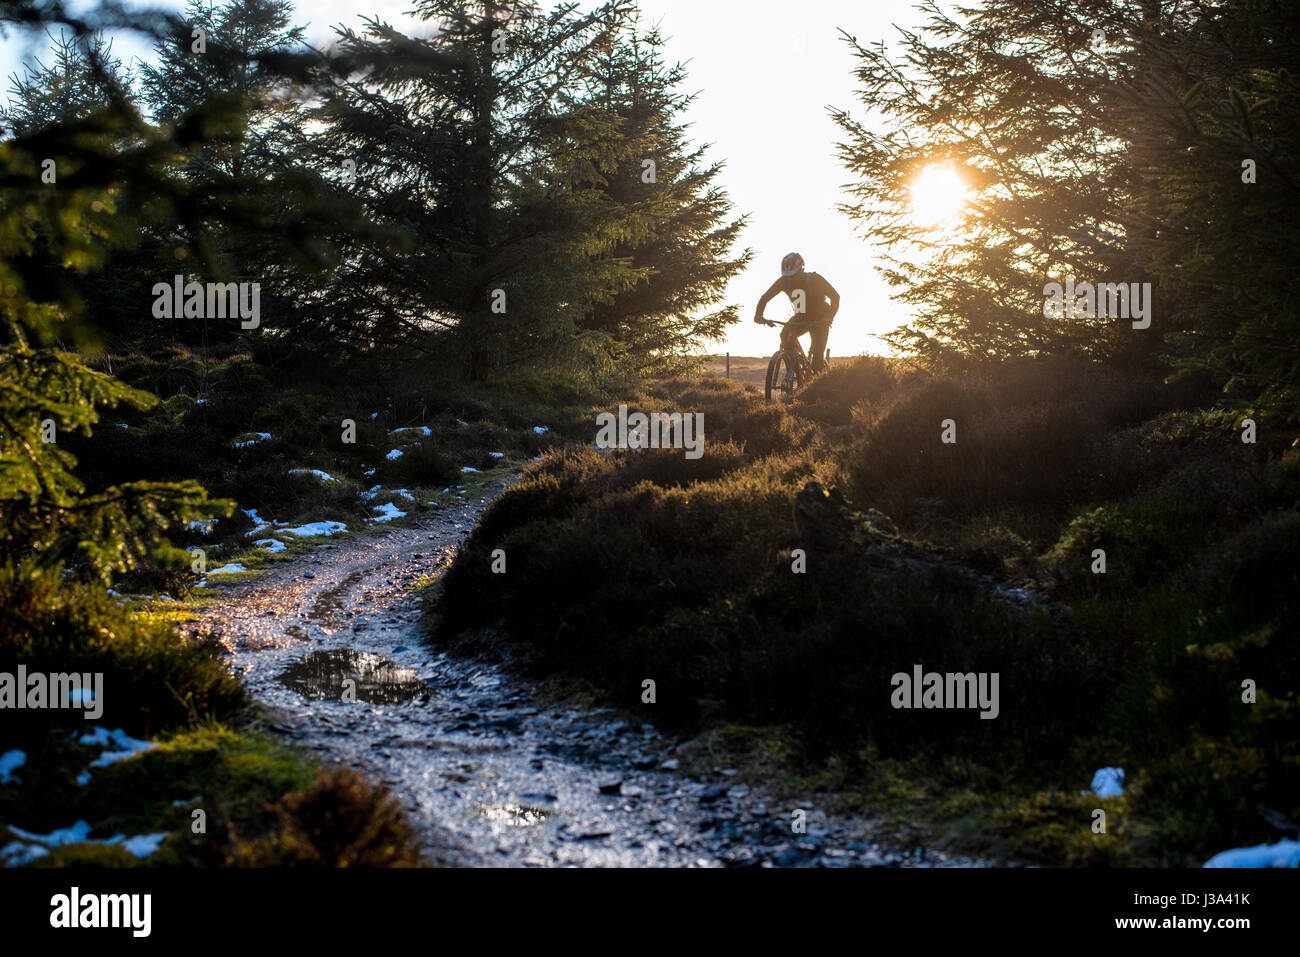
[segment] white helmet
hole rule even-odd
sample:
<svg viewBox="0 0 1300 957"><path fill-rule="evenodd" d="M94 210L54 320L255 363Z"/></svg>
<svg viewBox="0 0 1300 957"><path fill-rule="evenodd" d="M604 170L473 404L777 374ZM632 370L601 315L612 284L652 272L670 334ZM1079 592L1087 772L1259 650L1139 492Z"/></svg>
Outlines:
<svg viewBox="0 0 1300 957"><path fill-rule="evenodd" d="M801 255L795 251L786 255L783 259L781 265L781 272L782 276L787 277L795 275L804 268L804 261Z"/></svg>

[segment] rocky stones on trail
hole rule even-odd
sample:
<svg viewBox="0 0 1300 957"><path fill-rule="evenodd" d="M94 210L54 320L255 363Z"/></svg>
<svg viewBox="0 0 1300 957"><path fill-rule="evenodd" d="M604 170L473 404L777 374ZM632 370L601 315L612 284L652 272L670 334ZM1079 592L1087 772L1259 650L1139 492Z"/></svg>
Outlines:
<svg viewBox="0 0 1300 957"><path fill-rule="evenodd" d="M720 768L706 781L681 772L673 741L627 713L540 702L535 687L491 665L430 649L420 628L410 584L421 571L411 558L449 558L450 524L473 525L484 507L478 503L452 507L430 528L390 528L284 564L230 590L221 603L205 611L193 634L224 643L253 697L275 715L274 729L328 761L340 761L390 785L434 864L472 866L634 866L773 867L918 866L965 864L930 852L919 859L868 840L869 822L832 818L807 804L782 803L731 768ZM306 701L276 679L291 662L342 648L391 660L432 692L396 705L324 699ZM808 807L808 834L791 834L790 807Z"/></svg>

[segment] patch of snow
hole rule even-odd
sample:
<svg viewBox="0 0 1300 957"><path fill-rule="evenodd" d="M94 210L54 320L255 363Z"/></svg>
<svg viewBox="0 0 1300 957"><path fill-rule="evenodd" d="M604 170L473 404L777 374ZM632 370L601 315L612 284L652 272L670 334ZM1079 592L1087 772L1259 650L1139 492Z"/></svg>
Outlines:
<svg viewBox="0 0 1300 957"><path fill-rule="evenodd" d="M83 770L76 779L76 783L81 786L86 786L92 778L90 772Z"/></svg>
<svg viewBox="0 0 1300 957"><path fill-rule="evenodd" d="M489 455L494 458L503 458L506 453L500 452L488 452Z"/></svg>
<svg viewBox="0 0 1300 957"><path fill-rule="evenodd" d="M287 474L310 474L315 476L322 481L329 482L335 482L338 480L328 474L318 469L290 469Z"/></svg>
<svg viewBox="0 0 1300 957"><path fill-rule="evenodd" d="M38 845L28 844L16 841L0 847L0 859L3 859L5 865L10 867L23 866L49 854L47 849Z"/></svg>
<svg viewBox="0 0 1300 957"><path fill-rule="evenodd" d="M385 456L388 461L393 461L399 458L403 455L403 451L398 449L393 449Z"/></svg>
<svg viewBox="0 0 1300 957"><path fill-rule="evenodd" d="M468 423L458 418L454 421L459 425L463 427L468 427Z"/></svg>
<svg viewBox="0 0 1300 957"><path fill-rule="evenodd" d="M265 549L271 553L277 553L285 551L287 547L284 543L272 538L266 538L255 541L254 545Z"/></svg>
<svg viewBox="0 0 1300 957"><path fill-rule="evenodd" d="M1114 767L1105 767L1098 770L1094 775L1091 785L1090 791L1080 792L1084 794L1091 793L1103 798L1119 797L1123 795L1123 784L1125 773L1122 768Z"/></svg>
<svg viewBox="0 0 1300 957"><path fill-rule="evenodd" d="M1218 853L1204 864L1203 868L1300 868L1300 840L1281 840L1276 844L1262 844L1251 847L1234 849Z"/></svg>
<svg viewBox="0 0 1300 957"><path fill-rule="evenodd" d="M95 698L95 694L93 690L84 688L74 688L69 690L69 702L72 707L87 707L92 704Z"/></svg>
<svg viewBox="0 0 1300 957"><path fill-rule="evenodd" d="M187 528L191 531L197 531L206 534L211 531L214 521L210 519L208 520L193 520L187 523Z"/></svg>
<svg viewBox="0 0 1300 957"><path fill-rule="evenodd" d="M370 416L372 420L377 419L378 413L376 412L371 414L371 416Z"/></svg>
<svg viewBox="0 0 1300 957"><path fill-rule="evenodd" d="M461 468L461 473L475 473L479 471L479 470L473 467L466 466Z"/></svg>
<svg viewBox="0 0 1300 957"><path fill-rule="evenodd" d="M48 848L80 843L90 843L122 846L136 857L145 857L155 852L167 836L167 832L126 837L120 834L104 840L89 840L90 825L85 821L80 820L68 828L57 829L45 835L35 834L9 824L9 830L25 840L34 843L36 847L13 842L0 851L9 864L30 862L49 853Z"/></svg>
<svg viewBox="0 0 1300 957"><path fill-rule="evenodd" d="M406 513L397 509L395 505L391 503L379 506L376 506L374 510L382 514L372 520L378 522L385 521L390 521L397 518L405 517Z"/></svg>
<svg viewBox="0 0 1300 957"><path fill-rule="evenodd" d="M534 426L533 431L537 434L543 434L549 431L549 427L541 426Z"/></svg>
<svg viewBox="0 0 1300 957"><path fill-rule="evenodd" d="M272 437L270 433L254 432L248 434L256 436L256 438L234 442L233 445L234 448L244 448L255 444L260 441L268 440Z"/></svg>
<svg viewBox="0 0 1300 957"><path fill-rule="evenodd" d="M106 766L131 757L157 747L157 743L131 738L121 728L111 731L101 726L96 726L94 731L80 736L79 743L85 746L112 747L118 749L105 751L97 758L90 763L89 767L97 767Z"/></svg>
<svg viewBox="0 0 1300 957"><path fill-rule="evenodd" d="M12 750L0 755L0 783L8 783L12 780L18 780L11 777L12 772L26 763L26 754L20 750Z"/></svg>
<svg viewBox="0 0 1300 957"><path fill-rule="evenodd" d="M246 567L239 563L229 563L218 568L208 572L208 576L241 572L247 571Z"/></svg>
<svg viewBox="0 0 1300 957"><path fill-rule="evenodd" d="M147 857L157 851L161 843L168 836L168 832L157 832L159 833L144 834L127 837L119 834L102 842L110 845L119 844L137 858Z"/></svg>
<svg viewBox="0 0 1300 957"><path fill-rule="evenodd" d="M319 536L327 536L346 531L347 527L344 523L336 521L322 521L320 522L310 523L294 528L281 529L279 533L293 535L298 537Z"/></svg>
<svg viewBox="0 0 1300 957"><path fill-rule="evenodd" d="M363 474L368 477L374 475L376 470L375 468L371 468L363 471Z"/></svg>

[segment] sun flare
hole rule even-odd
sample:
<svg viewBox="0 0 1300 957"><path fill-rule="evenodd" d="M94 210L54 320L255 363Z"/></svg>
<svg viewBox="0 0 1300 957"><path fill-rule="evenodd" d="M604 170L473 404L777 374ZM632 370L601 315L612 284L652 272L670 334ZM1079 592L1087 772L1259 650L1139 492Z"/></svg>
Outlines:
<svg viewBox="0 0 1300 957"><path fill-rule="evenodd" d="M950 164L933 164L923 169L909 188L912 210L911 218L914 225L924 228L934 228L946 222L961 211L968 199L968 185Z"/></svg>

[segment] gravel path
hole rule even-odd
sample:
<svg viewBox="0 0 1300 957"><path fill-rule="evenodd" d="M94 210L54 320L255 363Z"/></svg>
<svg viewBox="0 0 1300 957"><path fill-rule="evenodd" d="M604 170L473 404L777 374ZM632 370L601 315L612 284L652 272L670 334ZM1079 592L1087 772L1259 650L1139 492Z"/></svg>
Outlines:
<svg viewBox="0 0 1300 957"><path fill-rule="evenodd" d="M502 479L472 501L423 517L420 524L382 530L319 549L227 590L229 598L205 613L199 627L218 635L251 693L278 716L275 731L387 784L407 809L432 863L469 866L970 866L975 863L917 849L906 853L873 842L863 822L836 820L809 808L804 835L791 833L791 810L753 787L697 781L675 772L674 743L649 725L631 726L611 711L537 705L529 685L493 666L432 651L420 631L421 601L414 585L451 555L493 496L508 484Z"/></svg>

